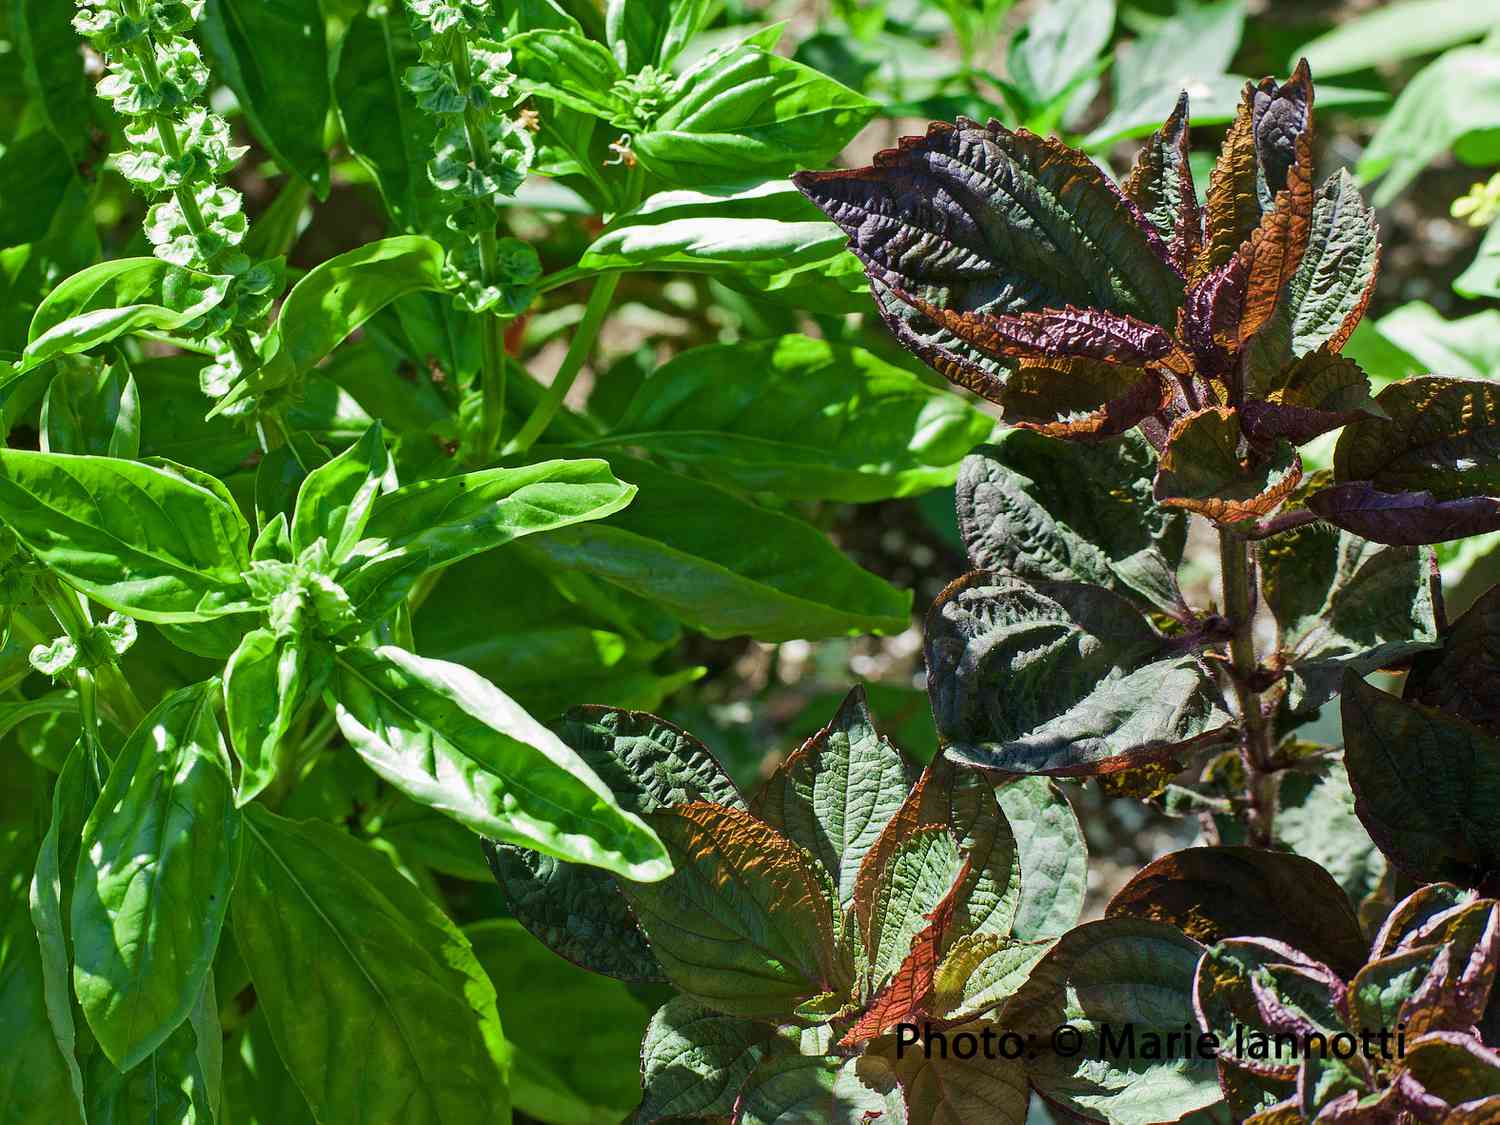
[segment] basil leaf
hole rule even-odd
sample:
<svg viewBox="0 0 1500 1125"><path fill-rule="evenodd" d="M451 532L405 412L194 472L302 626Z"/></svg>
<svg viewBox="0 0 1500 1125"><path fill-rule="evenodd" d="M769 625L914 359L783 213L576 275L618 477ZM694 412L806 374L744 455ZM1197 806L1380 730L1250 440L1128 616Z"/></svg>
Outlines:
<svg viewBox="0 0 1500 1125"><path fill-rule="evenodd" d="M507 1074L511 1051L501 1032L494 991L463 935L429 898L378 853L329 823L284 820L253 804L246 811L246 857L232 906L234 934L278 1051L317 1120L352 1125L383 1125L397 1119L409 1125L469 1125L510 1120ZM338 998L338 1008L308 1003L308 997ZM379 1066L350 1065L351 1060L379 1061Z"/></svg>
<svg viewBox="0 0 1500 1125"><path fill-rule="evenodd" d="M171 331L186 325L222 303L231 278L179 267L156 258L129 258L100 263L80 271L57 285L38 306L30 327L22 368L32 368L55 356L82 352L139 329Z"/></svg>
<svg viewBox="0 0 1500 1125"><path fill-rule="evenodd" d="M625 71L633 73L649 65L664 69L670 65L714 14L713 4L706 0L610 0L605 13L606 38L618 63Z"/></svg>
<svg viewBox="0 0 1500 1125"><path fill-rule="evenodd" d="M316 650L309 638L295 637L279 638L265 628L246 633L229 658L224 675L224 701L230 737L241 767L235 794L235 805L243 806L262 793L283 768L284 742L303 703L316 699L329 672L327 656Z"/></svg>
<svg viewBox="0 0 1500 1125"><path fill-rule="evenodd" d="M528 547L558 567L582 569L663 606L685 623L715 638L748 634L765 641L823 637L873 631L899 631L906 626L911 596L849 562L820 532L800 520L761 508L713 485L627 457L611 455L609 462L616 475L642 489L631 506L605 523L565 529L532 540Z"/></svg>
<svg viewBox="0 0 1500 1125"><path fill-rule="evenodd" d="M203 620L243 610L248 592L240 575L248 566L248 526L221 483L202 473L166 462L155 465L103 457L54 454L0 449L0 517L36 557L70 584L106 606L146 621L171 623Z"/></svg>
<svg viewBox="0 0 1500 1125"><path fill-rule="evenodd" d="M825 166L877 112L875 103L817 71L747 42L709 54L678 77L668 109L632 141L635 155L649 171L676 186L740 183L752 178L775 178L800 168Z"/></svg>
<svg viewBox="0 0 1500 1125"><path fill-rule="evenodd" d="M696 348L679 354L646 378L607 441L615 446L640 446L742 489L772 491L790 498L864 502L910 495L954 482L958 460L991 431L991 419L951 394L945 394L869 352L791 334L774 340Z"/></svg>
<svg viewBox="0 0 1500 1125"><path fill-rule="evenodd" d="M461 665L423 658L390 646L373 650L347 649L337 655L334 688L340 730L374 771L414 800L439 810L485 836L539 850L563 859L595 865L630 878L660 879L670 871L660 843L638 818L622 810L602 782L576 754L493 685Z"/></svg>
<svg viewBox="0 0 1500 1125"><path fill-rule="evenodd" d="M123 747L83 832L71 918L75 950L74 981L79 1003L102 1050L121 1071L129 1071L160 1047L191 1011L210 972L239 860L240 818L233 806L228 759L213 710L219 682L212 680L173 692L148 714Z"/></svg>
<svg viewBox="0 0 1500 1125"><path fill-rule="evenodd" d="M131 459L139 456L140 436L140 408L139 393L129 368L122 358L103 368L79 367L61 367L52 379L42 405L40 444L43 452L85 454Z"/></svg>
<svg viewBox="0 0 1500 1125"><path fill-rule="evenodd" d="M309 472L300 485L290 531L292 552L299 555L320 538L326 539L334 562L343 561L361 537L382 487L391 475L390 457L386 449L382 427L378 422L367 430L362 438L343 453Z"/></svg>
<svg viewBox="0 0 1500 1125"><path fill-rule="evenodd" d="M629 111L628 104L613 89L615 83L624 78L624 73L607 47L573 30L538 29L508 39L505 44L513 53L513 67L519 78L517 86L521 92L542 96L575 110L607 120Z"/></svg>
<svg viewBox="0 0 1500 1125"><path fill-rule="evenodd" d="M330 172L322 137L330 105L325 23L318 0L208 0L198 29L216 72L234 93L252 131L282 168L306 181L322 200L328 197Z"/></svg>

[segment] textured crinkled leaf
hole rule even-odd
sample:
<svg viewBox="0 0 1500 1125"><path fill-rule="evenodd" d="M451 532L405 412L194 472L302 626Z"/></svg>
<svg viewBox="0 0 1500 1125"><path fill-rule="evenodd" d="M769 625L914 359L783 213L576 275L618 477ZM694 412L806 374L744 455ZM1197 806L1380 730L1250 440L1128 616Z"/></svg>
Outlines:
<svg viewBox="0 0 1500 1125"><path fill-rule="evenodd" d="M607 787L577 754L497 688L462 665L420 657L391 645L373 649L344 648L337 656L334 685L337 719L345 738L375 772L412 799L440 811L485 836L546 852L559 858L595 865L629 878L660 879L670 871L663 848L640 819L619 806Z"/></svg>
<svg viewBox="0 0 1500 1125"><path fill-rule="evenodd" d="M853 897L859 867L886 825L905 802L914 777L899 749L874 727L862 686L850 692L832 721L788 757L773 774L753 804L757 815L818 858L837 884L841 908L847 908Z"/></svg>
<svg viewBox="0 0 1500 1125"><path fill-rule="evenodd" d="M938 785L930 790L930 796L938 800L940 810L946 805L946 820L959 842L960 850L970 866L952 925L953 935L984 933L1009 936L1020 905L1022 872L1020 850L991 780L979 772L961 769L945 757L939 757L928 767Z"/></svg>
<svg viewBox="0 0 1500 1125"><path fill-rule="evenodd" d="M786 1125L814 1121L831 1125L858 1125L870 1121L904 1120L899 1091L893 1075L880 1061L856 1057L845 1060L832 1056L784 1055L763 1061L747 1081L735 1108L734 1121L743 1125Z"/></svg>
<svg viewBox="0 0 1500 1125"><path fill-rule="evenodd" d="M971 405L864 350L788 334L773 340L709 346L686 351L656 369L644 382L610 436L611 444L648 446L656 453L741 488L773 491L788 498L868 501L912 494L952 482L959 459L989 434L993 421Z"/></svg>
<svg viewBox="0 0 1500 1125"><path fill-rule="evenodd" d="M1126 315L1070 306L1002 315L948 310L897 289L895 294L959 339L998 359L1081 359L1136 367L1165 356L1172 348L1172 337L1163 329Z"/></svg>
<svg viewBox="0 0 1500 1125"><path fill-rule="evenodd" d="M1072 305L1128 315L1165 327L1174 325L1182 283L1166 263L1162 241L1086 156L1051 140L962 120L956 125L933 123L924 137L903 139L900 147L879 153L869 168L797 175L795 183L851 236L851 247L864 261L887 320L904 344L948 376L983 393L997 386L997 368L924 317L897 310L887 289L898 289L951 312L1004 314Z"/></svg>
<svg viewBox="0 0 1500 1125"><path fill-rule="evenodd" d="M1305 503L1322 519L1373 541L1397 545L1420 545L1451 541L1500 530L1500 497L1483 496L1443 500L1430 491L1390 492L1381 490L1367 482L1359 481L1325 488L1311 494Z"/></svg>
<svg viewBox="0 0 1500 1125"><path fill-rule="evenodd" d="M1265 598L1278 624L1278 644L1293 677L1289 704L1302 712L1315 709L1337 692L1345 667L1365 674L1436 646L1437 622L1431 576L1435 563L1429 550L1412 547L1384 546L1323 524L1309 524L1263 541L1258 552Z"/></svg>
<svg viewBox="0 0 1500 1125"><path fill-rule="evenodd" d="M1500 866L1500 739L1465 720L1417 703L1405 702L1367 684L1352 671L1345 676L1342 705L1346 761L1360 819L1387 857L1404 872L1424 881L1446 880L1467 886L1478 886Z"/></svg>
<svg viewBox="0 0 1500 1125"><path fill-rule="evenodd" d="M1456 621L1441 634L1439 651L1418 657L1412 666L1404 688L1404 698L1461 716L1496 734L1500 734L1500 693L1495 690L1500 681L1500 585L1483 595Z"/></svg>
<svg viewBox="0 0 1500 1125"><path fill-rule="evenodd" d="M1486 1046L1473 1035L1440 1031L1410 1043L1395 1080L1397 1091L1409 1110L1420 1120L1426 1122L1456 1121L1466 1116L1472 1121L1488 1120L1500 1107L1500 1054Z"/></svg>
<svg viewBox="0 0 1500 1125"><path fill-rule="evenodd" d="M1262 79L1251 97L1252 113L1251 117L1257 158L1257 192L1262 209L1270 208L1276 197L1295 177L1294 165L1303 159L1303 148L1310 143L1314 95L1310 71L1305 60L1300 60L1288 81L1278 87L1273 79Z"/></svg>
<svg viewBox="0 0 1500 1125"><path fill-rule="evenodd" d="M1364 371L1354 362L1323 349L1289 364L1263 379L1253 392L1256 396L1239 407L1244 431L1259 443L1285 438L1295 446L1364 416L1378 416L1381 412L1371 396L1369 381ZM1257 370L1253 361L1249 370Z"/></svg>
<svg viewBox="0 0 1500 1125"><path fill-rule="evenodd" d="M1252 115L1255 86L1247 81L1233 121L1228 130L1210 177L1204 212L1205 240L1191 272L1192 279L1196 281L1229 262L1260 223L1261 209L1256 185L1257 167Z"/></svg>
<svg viewBox="0 0 1500 1125"><path fill-rule="evenodd" d="M1229 408L1209 408L1183 417L1174 423L1161 458L1153 493L1160 504L1188 509L1224 525L1265 515L1282 502L1299 483L1302 473L1300 455L1287 441L1279 441L1267 457L1241 454L1242 431L1238 412Z"/></svg>
<svg viewBox="0 0 1500 1125"><path fill-rule="evenodd" d="M175 266L155 257L118 259L92 265L57 284L39 305L30 326L22 368L32 368L55 356L82 352L137 330L173 331L215 308L225 298L231 278Z"/></svg>
<svg viewBox="0 0 1500 1125"><path fill-rule="evenodd" d="M1170 753L1174 747L1221 727L1227 718L1206 672L1194 656L1174 654L1133 606L1105 590L1074 583L1037 583L976 572L948 586L928 615L925 646L929 691L940 737L950 757L971 764L1013 772L1070 775L1108 772Z"/></svg>
<svg viewBox="0 0 1500 1125"><path fill-rule="evenodd" d="M378 852L329 823L284 820L253 804L246 812L247 852L232 907L235 938L279 1053L317 1120L379 1125L398 1119L410 1125L472 1125L510 1116L506 1078L511 1052L502 1034L493 989L466 938L431 900Z"/></svg>
<svg viewBox="0 0 1500 1125"><path fill-rule="evenodd" d="M1183 514L1158 506L1151 494L1156 459L1145 440L1133 434L1113 440L1085 444L1009 429L965 459L960 471L955 500L959 525L972 564L979 569L1007 571L1032 580L1080 581L1141 595L1165 609L1181 603L1175 575L1185 545L1187 520Z"/></svg>
<svg viewBox="0 0 1500 1125"><path fill-rule="evenodd" d="M906 1105L906 1121L931 1125L967 1125L971 1122L992 1122L996 1125L1023 1125L1030 1099L1023 1064L1018 1060L988 1059L979 1054L969 1059L959 1059L951 1050L945 1058L936 1047L930 1053L907 1045L899 1054L894 1037L873 1043L865 1058L886 1063L895 1074ZM943 1029L950 1036L973 1035L977 1040L990 1025L975 1023ZM990 1028L997 1034L1009 1028L1002 1024Z"/></svg>
<svg viewBox="0 0 1500 1125"><path fill-rule="evenodd" d="M1310 967L1318 964L1301 952L1273 939L1244 937L1223 940L1204 951L1195 970L1192 987L1194 1012L1199 1028L1219 1036L1221 1064L1263 1078L1289 1082L1297 1076L1299 1054L1284 1042L1269 1041L1263 1053L1246 1043L1245 1054L1238 1054L1241 1042L1235 1038L1236 1025L1262 1033L1268 1033L1252 983L1255 976L1273 965Z"/></svg>
<svg viewBox="0 0 1500 1125"><path fill-rule="evenodd" d="M1426 932L1433 923L1478 900L1476 892L1448 883L1427 883L1393 905L1379 927L1371 946L1371 958L1379 958L1429 939Z"/></svg>
<svg viewBox="0 0 1500 1125"><path fill-rule="evenodd" d="M597 868L567 862L522 847L485 841L484 852L495 878L505 893L513 915L529 932L561 957L592 971L626 981L661 982L666 978L613 877Z"/></svg>
<svg viewBox="0 0 1500 1125"><path fill-rule="evenodd" d="M1403 1009L1433 976L1440 983L1447 977L1450 958L1444 946L1433 942L1374 960L1363 966L1350 980L1349 989L1350 1021L1353 1026L1368 1028L1394 1028L1403 1023ZM1415 1037L1423 1028L1409 1027Z"/></svg>
<svg viewBox="0 0 1500 1125"><path fill-rule="evenodd" d="M248 566L249 529L226 489L211 477L169 463L149 464L107 457L77 456L0 449L0 517L36 557L78 589L110 608L143 620L168 623L197 621L244 609L248 592L240 575Z"/></svg>
<svg viewBox="0 0 1500 1125"><path fill-rule="evenodd" d="M1188 94L1184 92L1162 127L1149 138L1137 156L1124 186L1125 195L1136 204L1170 250L1172 262L1185 274L1199 253L1202 236L1202 219L1189 161Z"/></svg>
<svg viewBox="0 0 1500 1125"><path fill-rule="evenodd" d="M1021 899L1010 933L1016 940L1031 942L1059 936L1076 925L1082 910L1087 886L1087 846L1081 825L1065 793L1055 782L1039 777L1023 777L996 787L996 797L1016 840L1020 863Z"/></svg>
<svg viewBox="0 0 1500 1125"><path fill-rule="evenodd" d="M956 840L944 824L919 825L899 837L882 864L879 879L874 889L868 929L863 930L868 957L868 984L877 992L892 978L913 947L917 935L927 929L932 916L954 888L965 863ZM881 1026L863 1037L879 1034Z"/></svg>
<svg viewBox="0 0 1500 1125"><path fill-rule="evenodd" d="M1251 847L1195 847L1167 854L1137 873L1112 898L1105 914L1109 917L1136 917L1171 923L1205 946L1236 935L1253 933L1286 943L1349 974L1364 963L1367 946L1348 899L1329 874L1311 860L1291 853Z"/></svg>
<svg viewBox="0 0 1500 1125"><path fill-rule="evenodd" d="M687 624L714 638L749 634L766 642L874 631L898 632L908 624L911 595L851 563L820 531L800 519L761 507L697 477L672 472L631 457L610 455L612 471L641 489L633 503L607 522L561 529L531 540L529 546L558 568L582 570L659 604Z"/></svg>
<svg viewBox="0 0 1500 1125"><path fill-rule="evenodd" d="M1288 279L1273 315L1261 329L1260 352L1273 366L1309 355L1323 348L1337 354L1357 325L1374 290L1379 258L1378 230L1373 211L1364 201L1354 178L1340 170L1318 189L1313 205L1308 244L1295 273Z"/></svg>
<svg viewBox="0 0 1500 1125"><path fill-rule="evenodd" d="M228 758L214 713L219 682L212 680L173 692L147 715L120 752L83 832L71 914L76 994L96 1041L116 1066L127 1072L160 1047L192 1009L211 970L239 861L241 820L233 804Z"/></svg>
<svg viewBox="0 0 1500 1125"><path fill-rule="evenodd" d="M1144 1033L1178 1031L1192 1023L1191 987L1201 947L1170 925L1136 919L1106 918L1071 930L1038 962L1026 984L1008 1000L999 1022L1005 1029L1036 1038L1038 1057L1027 1065L1031 1082L1048 1100L1084 1117L1104 1117L1121 1125L1144 1125L1176 1118L1218 1102L1220 1095L1214 1062L1197 1059L1150 1059L1142 1049L1119 1058L1100 1054L1101 1025L1109 1024L1113 1035L1125 1024L1133 1024L1138 1040ZM1080 1050L1070 1055L1051 1049L1053 1031L1066 1023L1080 1033Z"/></svg>
<svg viewBox="0 0 1500 1125"><path fill-rule="evenodd" d="M993 397L1003 409L1005 422L1012 428L1030 430L1044 435L1086 441L1123 435L1164 407L1171 397L1159 371L1120 366L1094 361L1067 359L1022 362Z"/></svg>
<svg viewBox="0 0 1500 1125"><path fill-rule="evenodd" d="M833 988L833 925L831 906L801 850L779 833L740 810L698 802L654 813L649 820L666 845L676 871L670 878L655 884L622 883L624 892L667 975L682 992L718 1010L744 1016L785 1016L801 1003Z"/></svg>
<svg viewBox="0 0 1500 1125"><path fill-rule="evenodd" d="M677 996L667 1002L651 1019L641 1051L641 1068L644 1096L637 1112L639 1120L646 1123L678 1118L730 1116L745 1080L761 1061L780 1052L781 1043L771 1025L722 1014L703 1007L687 997Z"/></svg>
<svg viewBox="0 0 1500 1125"><path fill-rule="evenodd" d="M969 934L959 938L948 951L937 971L933 983L932 1012L946 1021L972 1018L990 1014L1025 982L1034 964L1052 948L1052 940L1021 941L993 934Z"/></svg>
<svg viewBox="0 0 1500 1125"><path fill-rule="evenodd" d="M1344 429L1334 453L1334 469L1338 482L1367 482L1385 492L1431 492L1439 500L1500 496L1500 383L1438 376L1420 376L1402 380L1385 388L1375 399L1388 417L1359 419Z"/></svg>

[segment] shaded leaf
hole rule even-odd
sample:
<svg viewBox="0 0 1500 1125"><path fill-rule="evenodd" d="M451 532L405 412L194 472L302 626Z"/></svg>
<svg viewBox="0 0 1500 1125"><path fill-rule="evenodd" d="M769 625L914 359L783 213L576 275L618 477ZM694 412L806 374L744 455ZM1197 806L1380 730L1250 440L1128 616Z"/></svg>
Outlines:
<svg viewBox="0 0 1500 1125"><path fill-rule="evenodd" d="M1245 433L1261 445L1283 438L1297 445L1365 416L1378 417L1382 411L1371 397L1369 381L1364 371L1352 361L1321 349L1283 367L1252 390L1256 397L1240 405L1240 414Z"/></svg>
<svg viewBox="0 0 1500 1125"><path fill-rule="evenodd" d="M1500 695L1493 689L1500 681L1500 585L1483 595L1456 621L1441 634L1439 651L1419 656L1414 662L1404 687L1403 697L1459 716L1500 735Z"/></svg>
<svg viewBox="0 0 1500 1125"><path fill-rule="evenodd" d="M1236 935L1253 933L1291 945L1350 975L1365 961L1366 945L1358 920L1340 886L1314 861L1289 853L1249 847L1195 847L1167 854L1138 872L1110 900L1107 917L1135 917L1170 923L1206 946Z"/></svg>
<svg viewBox="0 0 1500 1125"><path fill-rule="evenodd" d="M1405 492L1385 492L1365 481L1336 485L1312 493L1307 499L1307 506L1327 521L1374 541L1398 545L1419 545L1450 541L1500 530L1500 498L1486 496L1444 500L1429 491Z"/></svg>
<svg viewBox="0 0 1500 1125"><path fill-rule="evenodd" d="M1087 846L1080 823L1064 791L1054 782L1045 778L1023 777L997 786L996 797L1017 841L1021 872L1021 901L1010 934L1019 941L1036 941L1059 936L1076 925L1083 907L1087 881Z"/></svg>
<svg viewBox="0 0 1500 1125"><path fill-rule="evenodd" d="M1009 572L1031 580L1080 581L1146 597L1163 609L1176 608L1180 602L1175 573L1184 551L1187 518L1157 505L1151 494L1156 459L1145 440L1134 434L1109 441L1084 444L1008 429L964 460L956 491L957 518L970 560L976 568Z"/></svg>
<svg viewBox="0 0 1500 1125"><path fill-rule="evenodd" d="M667 847L676 871L668 880L653 884L623 883L625 894L667 975L683 993L726 1013L751 1016L787 1015L802 1002L831 990L833 927L830 903L798 847L744 811L698 802L656 812L649 819ZM725 877L734 873L734 893L726 894Z"/></svg>
<svg viewBox="0 0 1500 1125"><path fill-rule="evenodd" d="M1029 430L1053 437L1093 440L1123 435L1166 406L1171 396L1160 372L1076 359L1022 362L993 397L1003 409L1005 422L1012 428Z"/></svg>
<svg viewBox="0 0 1500 1125"><path fill-rule="evenodd" d="M1398 868L1425 881L1445 880L1468 886L1478 885L1500 866L1500 808L1492 791L1500 758L1500 739L1465 720L1417 703L1405 702L1367 684L1351 671L1345 678L1342 701L1346 762L1356 797L1356 810L1372 837Z"/></svg>
<svg viewBox="0 0 1500 1125"><path fill-rule="evenodd" d="M641 1072L644 1095L637 1115L642 1122L698 1116L728 1116L733 1112L742 1084L763 1059L777 1053L777 1038L771 1025L719 1014L684 996L676 996L657 1011L648 1027L641 1051Z"/></svg>
<svg viewBox="0 0 1500 1125"><path fill-rule="evenodd" d="M1293 771L1283 772L1277 792L1278 810L1275 822L1276 840L1320 865L1339 883L1355 906L1374 893L1386 871L1386 862L1355 814L1355 800L1342 759L1332 760L1316 773Z"/></svg>
<svg viewBox="0 0 1500 1125"><path fill-rule="evenodd" d="M1500 495L1500 385L1487 381L1421 375L1389 385L1375 399L1387 417L1357 419L1342 432L1333 459L1338 482L1366 482L1384 493L1429 491L1440 501Z"/></svg>
<svg viewBox="0 0 1500 1125"><path fill-rule="evenodd" d="M1189 990L1201 947L1170 925L1136 919L1108 918L1073 929L1037 964L1026 984L1007 1002L999 1023L1008 1030L1036 1038L1038 1057L1026 1067L1033 1086L1048 1100L1084 1117L1105 1117L1122 1125L1142 1125L1176 1118L1218 1102L1220 1095L1214 1062L1195 1058L1150 1058L1140 1047L1119 1057L1100 1053L1101 1025L1134 1025L1138 1045L1144 1033L1178 1031L1194 1022ZM1058 1052L1051 1047L1053 1031L1066 1023L1080 1033L1081 1049L1074 1054Z"/></svg>
<svg viewBox="0 0 1500 1125"><path fill-rule="evenodd" d="M234 934L279 1053L318 1120L374 1125L397 1118L412 1125L486 1122L510 1116L506 1076L511 1052L501 1033L494 990L462 934L426 895L396 870L385 857L328 823L284 820L253 804L246 810L246 857L233 905Z"/></svg>
<svg viewBox="0 0 1500 1125"><path fill-rule="evenodd" d="M1107 772L1170 754L1179 744L1215 731L1227 720L1213 686L1195 656L1174 653L1131 605L1107 591L1072 583L1037 583L976 572L950 585L929 612L925 645L930 693L939 733L949 756L966 763L1013 772L1071 775Z"/></svg>
<svg viewBox="0 0 1500 1125"><path fill-rule="evenodd" d="M140 453L140 408L139 393L126 363L119 358L113 363L97 369L88 366L60 367L49 385L41 410L40 448L43 452L85 454L133 459Z"/></svg>

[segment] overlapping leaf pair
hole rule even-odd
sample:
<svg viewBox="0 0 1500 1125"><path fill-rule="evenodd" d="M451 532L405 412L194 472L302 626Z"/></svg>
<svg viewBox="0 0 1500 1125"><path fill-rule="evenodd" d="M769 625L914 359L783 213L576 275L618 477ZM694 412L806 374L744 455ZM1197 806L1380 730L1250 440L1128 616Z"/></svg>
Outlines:
<svg viewBox="0 0 1500 1125"><path fill-rule="evenodd" d="M489 849L493 869L523 924L561 954L598 971L631 979L668 979L681 993L656 1014L643 1047L645 1098L638 1119L733 1116L737 1122L771 1121L795 1105L829 1122L864 1120L872 1112L894 1121L1024 1120L1027 1102L1025 1074L1016 1058L956 1058L895 1049L897 1023L982 1032L998 1004L1024 980L1027 970L1078 917L1085 858L1079 829L1065 800L1043 779L1024 779L1001 789L940 760L916 778L899 751L872 726L861 691L854 692L831 724L787 758L759 795L748 803L701 743L652 715L595 708L573 711L559 733L611 786L624 807L644 817L666 843L676 871L661 884L637 885L500 844Z"/></svg>
<svg viewBox="0 0 1500 1125"><path fill-rule="evenodd" d="M1500 906L1445 882L1425 886L1396 905L1376 935L1363 964L1335 967L1282 940L1243 935L1219 941L1199 960L1193 997L1200 1027L1218 1035L1221 1084L1235 1119L1258 1125L1324 1122L1395 1125L1398 1121L1480 1123L1500 1116L1500 1055L1484 1045L1474 1027L1484 1015L1500 954Z"/></svg>
<svg viewBox="0 0 1500 1125"><path fill-rule="evenodd" d="M1312 82L1304 63L1284 85L1269 79L1247 86L1200 211L1188 159L1187 96L1143 151L1122 187L1085 156L1051 139L959 118L879 154L868 168L797 175L797 185L845 231L866 269L881 315L903 345L956 383L1004 406L1007 423L1066 438L1096 440L1138 427L1161 454L1153 489L1158 501L1228 524L1265 517L1295 489L1303 473L1296 445L1342 426L1335 481L1307 501L1317 515L1379 542L1429 543L1500 527L1500 488L1492 474L1460 472L1474 452L1492 446L1500 403L1488 383L1420 377L1394 385L1373 401L1365 374L1340 352L1362 315L1375 283L1378 255L1375 223L1352 178L1340 171L1314 190L1312 178Z"/></svg>

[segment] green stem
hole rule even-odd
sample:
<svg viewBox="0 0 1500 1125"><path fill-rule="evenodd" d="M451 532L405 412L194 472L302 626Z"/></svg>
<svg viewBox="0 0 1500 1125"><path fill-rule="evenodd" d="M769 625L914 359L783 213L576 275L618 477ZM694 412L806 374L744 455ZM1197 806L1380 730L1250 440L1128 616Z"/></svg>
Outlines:
<svg viewBox="0 0 1500 1125"><path fill-rule="evenodd" d="M1220 527L1219 534L1224 611L1232 630L1229 643L1230 666L1229 673L1240 717L1240 749L1245 772L1251 842L1267 848L1272 844L1275 811L1274 778L1272 770L1273 734L1257 684L1260 668L1254 641L1255 594L1249 542L1227 529Z"/></svg>
<svg viewBox="0 0 1500 1125"><path fill-rule="evenodd" d="M64 586L54 575L46 574L37 580L35 587L52 614L84 659L92 657L94 646L91 640L93 625L83 600L74 590ZM98 690L98 697L117 725L127 732L133 730L145 716L144 709L115 663L106 660L93 669L93 679ZM81 703L83 690L80 686Z"/></svg>
<svg viewBox="0 0 1500 1125"><path fill-rule="evenodd" d="M518 434L504 449L506 455L522 453L530 449L556 416L582 367L592 351L622 276L619 271L599 276L595 281L583 317L575 331L562 364L544 396L527 419ZM639 204L644 187L644 171L638 164L630 168L627 178L622 212L631 210Z"/></svg>

